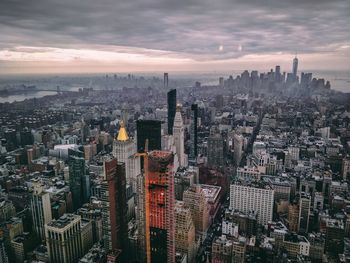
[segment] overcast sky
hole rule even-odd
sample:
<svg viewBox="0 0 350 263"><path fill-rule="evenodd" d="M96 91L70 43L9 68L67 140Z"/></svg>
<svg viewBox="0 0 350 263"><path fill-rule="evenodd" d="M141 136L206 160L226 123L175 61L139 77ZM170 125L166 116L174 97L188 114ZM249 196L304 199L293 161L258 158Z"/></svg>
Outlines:
<svg viewBox="0 0 350 263"><path fill-rule="evenodd" d="M212 71L238 69L268 69L279 63L285 71L291 71L291 61L297 51L301 69L350 70L350 0L135 0L0 0L0 73L90 72L167 71Z"/></svg>

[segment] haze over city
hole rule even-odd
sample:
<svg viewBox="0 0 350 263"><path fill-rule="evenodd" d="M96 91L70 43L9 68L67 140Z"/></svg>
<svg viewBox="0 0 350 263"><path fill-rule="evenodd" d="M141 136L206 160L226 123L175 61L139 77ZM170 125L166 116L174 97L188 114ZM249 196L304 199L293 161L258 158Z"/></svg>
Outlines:
<svg viewBox="0 0 350 263"><path fill-rule="evenodd" d="M249 69L268 70L278 64L285 68L290 68L290 59L297 53L303 62L300 66L300 70L349 70L350 52L350 32L348 28L350 21L350 5L348 0L322 1L311 0L285 1L276 0L262 1L231 1L227 0L211 1L165 1L157 0L117 2L111 0L95 1L80 1L76 0L50 1L39 0L33 2L17 0L1 0L0 5L0 74L43 73L143 72L162 71L189 71L238 70Z"/></svg>

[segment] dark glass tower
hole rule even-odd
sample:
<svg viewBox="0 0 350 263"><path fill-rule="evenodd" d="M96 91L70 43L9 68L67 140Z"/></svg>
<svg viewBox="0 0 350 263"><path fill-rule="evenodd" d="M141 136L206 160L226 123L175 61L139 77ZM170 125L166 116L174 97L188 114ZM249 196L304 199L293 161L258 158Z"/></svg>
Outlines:
<svg viewBox="0 0 350 263"><path fill-rule="evenodd" d="M198 137L197 133L198 119L198 105L196 104L192 104L191 107L191 116L190 135L190 154L189 158L191 162L195 162L198 152L197 151Z"/></svg>
<svg viewBox="0 0 350 263"><path fill-rule="evenodd" d="M176 110L176 89L172 89L167 93L167 97L168 115L168 134L171 135L173 134L174 118L175 118Z"/></svg>
<svg viewBox="0 0 350 263"><path fill-rule="evenodd" d="M138 152L144 152L144 150L146 139L148 139L148 149L149 151L154 150L161 150L161 121L153 120L138 120L137 123L137 148Z"/></svg>
<svg viewBox="0 0 350 263"><path fill-rule="evenodd" d="M83 182L85 178L86 173L85 168L85 162L84 158L74 156L70 156L68 161L69 169L69 184L70 190L72 194L73 207L74 211L81 207L82 204L84 199L83 192L84 194L83 186Z"/></svg>

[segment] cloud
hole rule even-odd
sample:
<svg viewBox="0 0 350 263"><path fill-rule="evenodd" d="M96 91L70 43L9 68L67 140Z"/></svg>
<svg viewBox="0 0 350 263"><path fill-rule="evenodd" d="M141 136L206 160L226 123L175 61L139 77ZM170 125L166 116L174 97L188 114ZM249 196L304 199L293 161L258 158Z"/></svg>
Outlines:
<svg viewBox="0 0 350 263"><path fill-rule="evenodd" d="M285 0L176 0L142 0L126 1L104 0L95 1L91 0L0 0L0 48L2 59L11 57L20 60L21 55L24 59L44 59L39 53L46 54L46 59L55 59L62 50L64 58L93 59L114 53L123 54L140 56L142 59L158 57L182 60L204 61L208 62L235 59L251 55L278 54L313 54L341 52L348 54L348 49L342 48L350 45L350 32L348 28L350 21L350 2L346 0L297 0L293 1ZM94 50L96 57L90 57Z"/></svg>

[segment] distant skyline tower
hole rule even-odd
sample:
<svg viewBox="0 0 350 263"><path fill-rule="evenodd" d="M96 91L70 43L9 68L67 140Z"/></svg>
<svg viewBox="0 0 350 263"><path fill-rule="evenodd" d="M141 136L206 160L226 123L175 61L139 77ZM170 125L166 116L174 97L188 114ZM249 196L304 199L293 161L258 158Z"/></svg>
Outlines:
<svg viewBox="0 0 350 263"><path fill-rule="evenodd" d="M184 129L183 120L181 114L181 105L177 105L176 113L175 115L173 131L174 141L176 149L176 153L178 157L180 167L186 167L187 165L187 159L185 155L184 142L185 139L184 134Z"/></svg>
<svg viewBox="0 0 350 263"><path fill-rule="evenodd" d="M176 111L176 107L177 93L176 89L171 89L167 94L167 104L168 110L167 114L168 128L168 134L171 135L173 134L173 128L175 115Z"/></svg>
<svg viewBox="0 0 350 263"><path fill-rule="evenodd" d="M295 78L297 76L298 66L298 59L296 55L295 58L293 60L293 71L292 72Z"/></svg>
<svg viewBox="0 0 350 263"><path fill-rule="evenodd" d="M164 73L164 89L168 89L168 73Z"/></svg>
<svg viewBox="0 0 350 263"><path fill-rule="evenodd" d="M191 164L194 164L196 161L197 156L198 152L197 148L198 140L197 128L198 124L198 105L196 104L192 104L191 107L191 115L190 134L190 160Z"/></svg>
<svg viewBox="0 0 350 263"><path fill-rule="evenodd" d="M146 219L149 223L145 224L150 228L145 230L150 232L148 236L146 233L146 237L149 236L149 242L150 246L149 250L151 262L154 263L162 262L175 263L175 205L174 182L174 169L173 167L174 157L173 153L166 151L151 151L148 156L148 161L145 168L147 176L146 178L149 191L148 198L146 201Z"/></svg>
<svg viewBox="0 0 350 263"><path fill-rule="evenodd" d="M32 197L31 202L31 209L33 221L33 229L40 241L45 242L45 224L47 224L51 222L52 218L51 205L49 193L45 193L43 187L40 183L36 183L35 185L34 183L34 188Z"/></svg>
<svg viewBox="0 0 350 263"><path fill-rule="evenodd" d="M138 120L137 123L137 151L140 152L144 152L144 150L146 139L148 139L148 149L149 151L156 150L161 150L161 121L155 120Z"/></svg>

